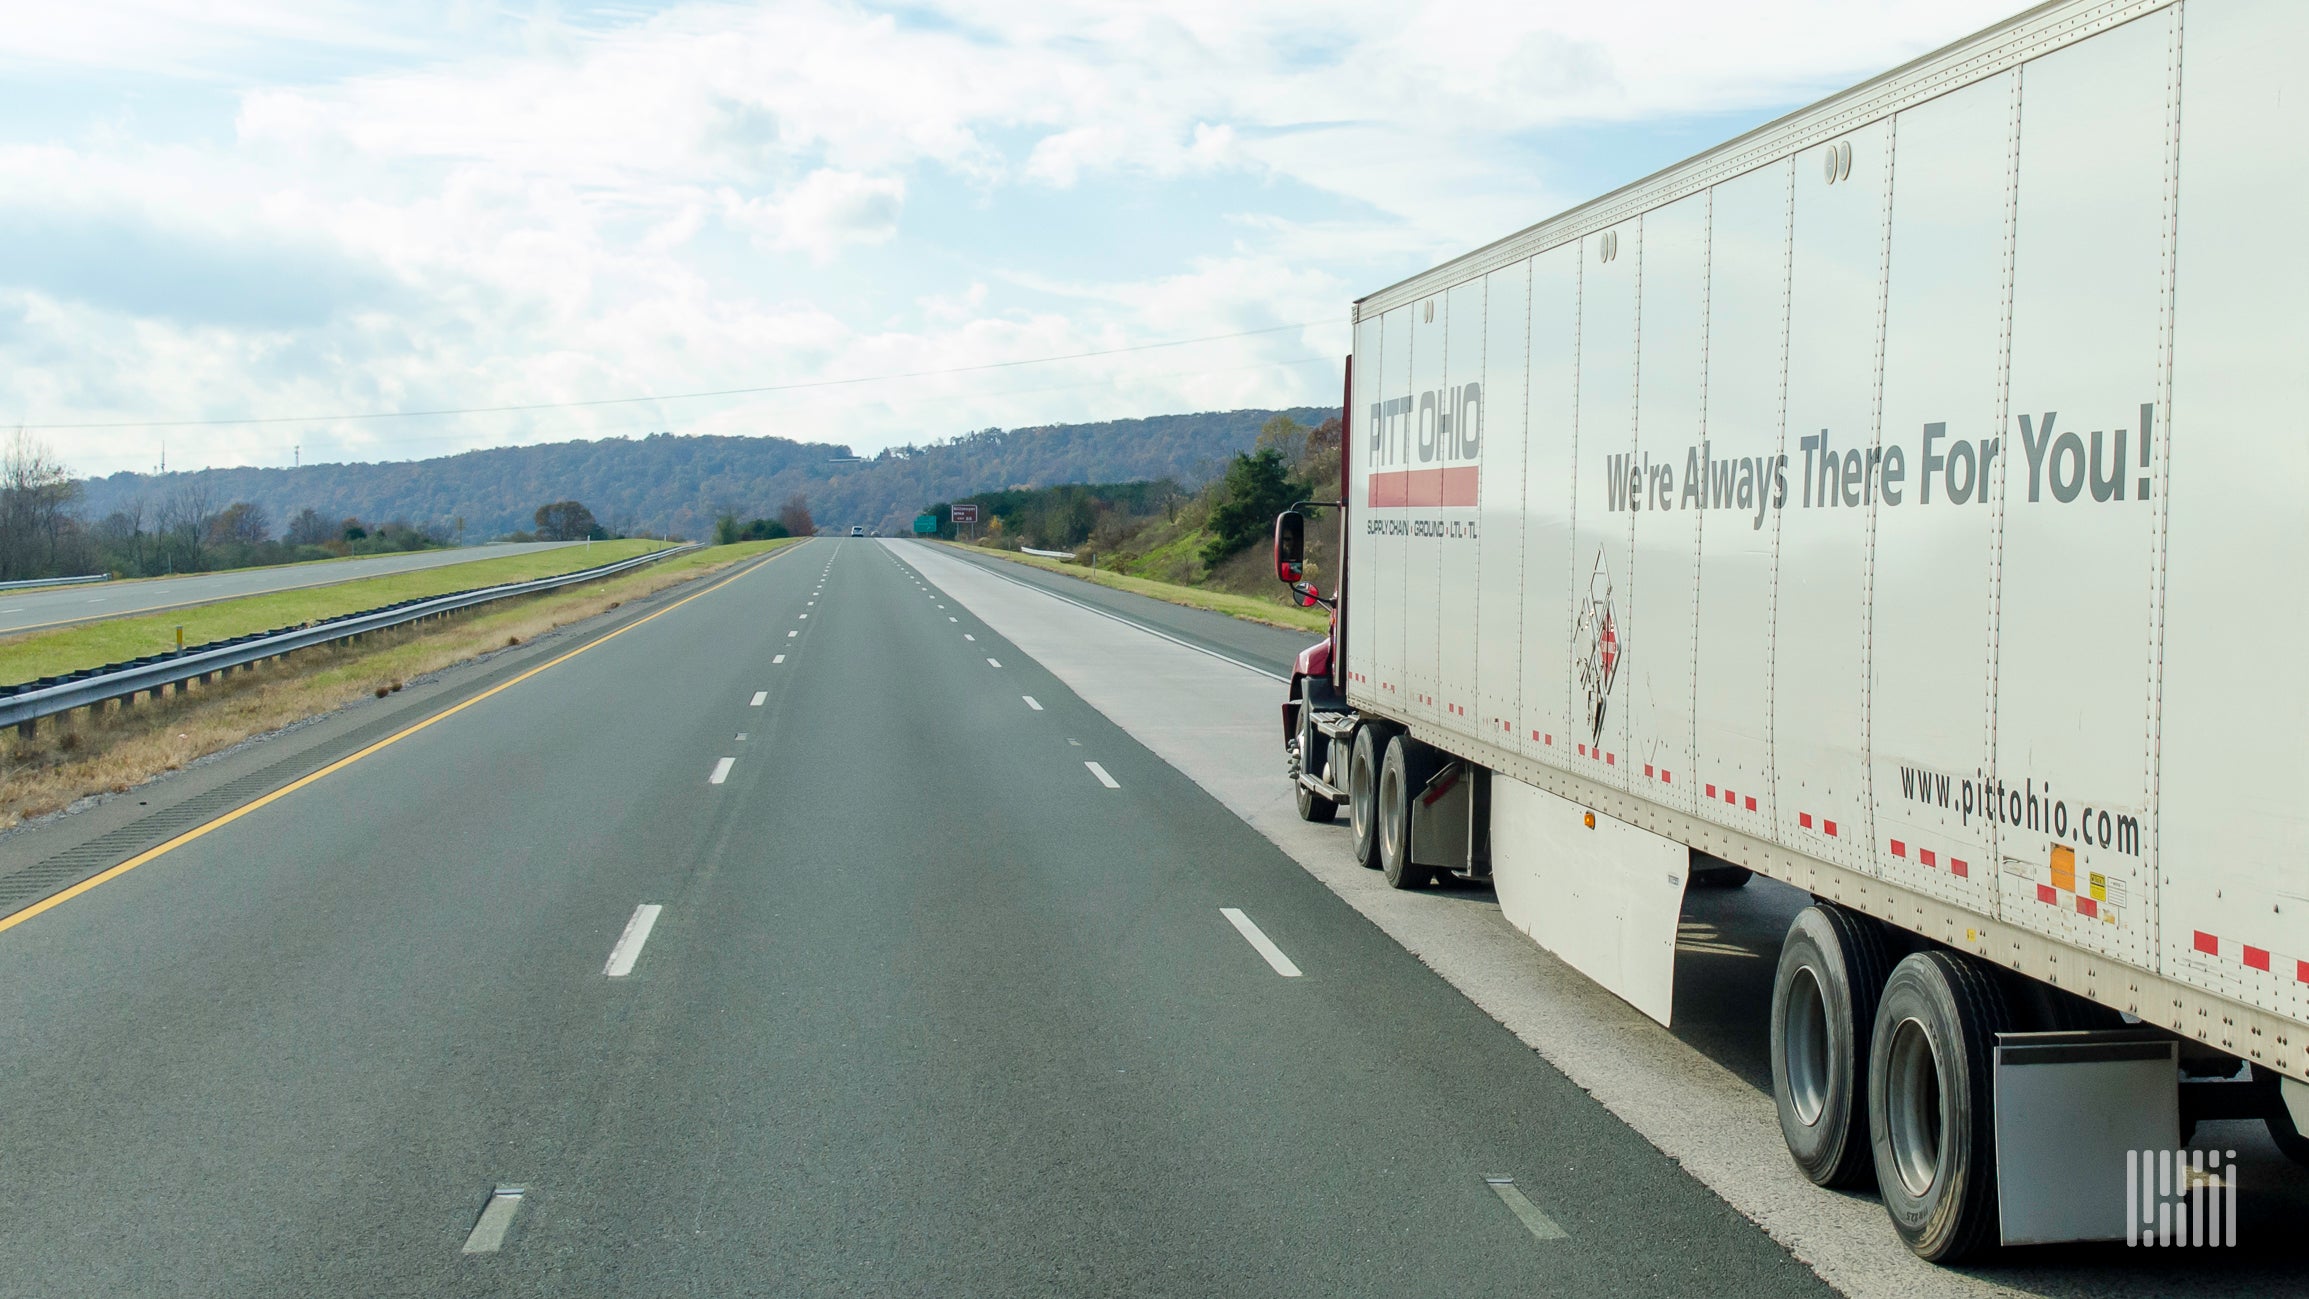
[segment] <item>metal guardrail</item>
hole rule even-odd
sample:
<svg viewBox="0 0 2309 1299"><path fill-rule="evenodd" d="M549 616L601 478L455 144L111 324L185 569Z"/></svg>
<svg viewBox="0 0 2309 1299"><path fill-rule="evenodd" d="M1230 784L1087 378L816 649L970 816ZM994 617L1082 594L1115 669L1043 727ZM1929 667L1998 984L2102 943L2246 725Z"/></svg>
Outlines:
<svg viewBox="0 0 2309 1299"><path fill-rule="evenodd" d="M51 578L30 579L0 582L0 591L27 589L43 587L82 585L112 580L109 572L87 575Z"/></svg>
<svg viewBox="0 0 2309 1299"><path fill-rule="evenodd" d="M219 672L248 667L277 656L517 596L541 592L609 576L699 548L700 543L690 543L606 565L543 578L406 601L321 622L263 632L15 686L0 686L0 726L26 726L46 717L187 683Z"/></svg>

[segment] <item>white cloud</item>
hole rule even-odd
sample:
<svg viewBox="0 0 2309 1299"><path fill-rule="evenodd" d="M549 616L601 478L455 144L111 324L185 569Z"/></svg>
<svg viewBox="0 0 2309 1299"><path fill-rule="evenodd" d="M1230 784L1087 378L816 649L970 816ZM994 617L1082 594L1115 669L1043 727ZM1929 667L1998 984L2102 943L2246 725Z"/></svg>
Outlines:
<svg viewBox="0 0 2309 1299"><path fill-rule="evenodd" d="M39 423L549 402L946 368L1345 316L1350 298L1577 201L1546 133L1632 131L1698 113L1763 113L1854 81L2001 15L2012 0L1450 1L1420 5L1302 0L935 0L894 13L837 0L534 17L453 0L404 7L232 0L202 7L111 0L27 11L0 38L0 71L140 106L0 133L0 226L134 232L151 255L232 271L247 293L185 273L166 309L95 274L0 275L0 369L14 375L0 417ZM989 424L1334 398L1342 327L1078 363L722 403L171 434L213 463L282 461L292 439L323 455L424 455L494 442L657 428L830 432L867 449ZM70 434L74 463L96 471L148 464L155 432ZM239 86L227 132L156 130L174 94L211 96Z"/></svg>

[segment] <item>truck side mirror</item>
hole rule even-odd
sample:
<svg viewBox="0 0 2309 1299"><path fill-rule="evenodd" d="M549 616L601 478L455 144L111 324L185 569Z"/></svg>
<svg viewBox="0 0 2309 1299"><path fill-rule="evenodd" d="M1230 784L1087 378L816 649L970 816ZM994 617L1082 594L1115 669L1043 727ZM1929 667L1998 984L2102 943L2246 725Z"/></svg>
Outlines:
<svg viewBox="0 0 2309 1299"><path fill-rule="evenodd" d="M1305 516L1294 510L1286 510L1276 517L1274 537L1274 555L1276 575L1280 581L1295 586L1304 578L1304 536Z"/></svg>

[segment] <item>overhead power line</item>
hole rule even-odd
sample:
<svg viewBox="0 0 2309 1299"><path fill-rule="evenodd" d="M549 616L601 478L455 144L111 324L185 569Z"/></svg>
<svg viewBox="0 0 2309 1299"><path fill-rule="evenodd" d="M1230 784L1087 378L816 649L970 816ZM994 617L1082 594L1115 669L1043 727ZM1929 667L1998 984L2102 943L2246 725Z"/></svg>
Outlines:
<svg viewBox="0 0 2309 1299"><path fill-rule="evenodd" d="M1258 336L1335 323L1327 320L1294 323L1236 332L1064 354L914 371L691 392L478 407L240 418L25 424L23 428L36 431L179 428L343 422L558 410L777 393L989 371L1095 358Z"/></svg>

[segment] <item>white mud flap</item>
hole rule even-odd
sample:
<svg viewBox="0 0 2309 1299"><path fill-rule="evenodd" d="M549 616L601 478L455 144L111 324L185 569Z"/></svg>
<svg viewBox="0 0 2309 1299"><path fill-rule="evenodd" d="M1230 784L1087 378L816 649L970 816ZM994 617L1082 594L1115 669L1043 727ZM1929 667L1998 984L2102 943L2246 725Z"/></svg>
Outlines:
<svg viewBox="0 0 2309 1299"><path fill-rule="evenodd" d="M2007 1245L2124 1239L2136 1199L2128 1193L2127 1164L2130 1151L2169 1152L2179 1145L2178 1057L2175 1040L2151 1030L2115 1030L2092 1032L2002 1033L1994 1052L1994 1091L2000 1238Z"/></svg>
<svg viewBox="0 0 2309 1299"><path fill-rule="evenodd" d="M1665 1026L1671 1019L1676 935L1689 859L1685 846L1495 773L1491 793L1491 850L1494 881L1504 916L1538 944Z"/></svg>

